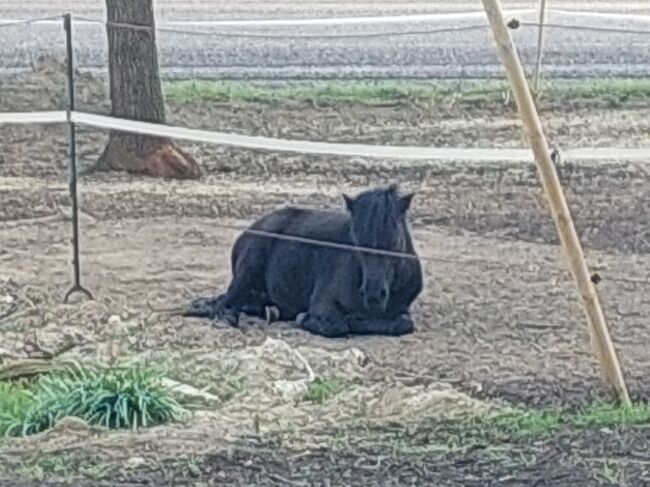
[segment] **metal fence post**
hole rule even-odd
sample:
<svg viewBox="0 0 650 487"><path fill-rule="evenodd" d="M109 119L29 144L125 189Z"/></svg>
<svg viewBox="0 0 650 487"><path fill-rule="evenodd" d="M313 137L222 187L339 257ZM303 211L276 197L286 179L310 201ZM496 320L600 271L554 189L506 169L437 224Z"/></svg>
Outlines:
<svg viewBox="0 0 650 487"><path fill-rule="evenodd" d="M76 137L75 124L71 120L71 112L75 109L74 98L74 72L73 55L72 32L72 15L68 12L64 17L63 25L65 30L66 44L68 103L67 113L69 132L69 166L70 176L69 186L71 199L73 235L72 237L73 253L74 281L73 285L64 296L64 302L67 302L69 298L73 293L78 292L85 294L88 298L93 299L92 294L81 285L80 270L79 247L79 229L78 206L77 181L76 148Z"/></svg>
<svg viewBox="0 0 650 487"><path fill-rule="evenodd" d="M546 6L547 0L540 0L539 13L539 21L537 45L537 50L533 86L536 95L538 96L540 91L540 85L542 74L542 63L544 44L544 25L546 21Z"/></svg>

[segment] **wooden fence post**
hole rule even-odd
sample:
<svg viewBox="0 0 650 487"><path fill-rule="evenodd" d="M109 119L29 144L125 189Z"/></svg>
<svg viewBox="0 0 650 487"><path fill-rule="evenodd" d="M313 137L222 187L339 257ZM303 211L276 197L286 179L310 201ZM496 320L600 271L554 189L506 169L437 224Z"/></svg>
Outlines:
<svg viewBox="0 0 650 487"><path fill-rule="evenodd" d="M597 294L591 281L589 272L564 194L549 152L547 143L536 108L531 95L522 66L505 22L499 0L482 0L489 21L492 29L496 46L511 83L521 118L526 129L542 183L560 239L563 248L566 254L571 272L575 281L588 322L596 354L600 362L607 380L614 389L621 403L625 405L630 405L628 392Z"/></svg>

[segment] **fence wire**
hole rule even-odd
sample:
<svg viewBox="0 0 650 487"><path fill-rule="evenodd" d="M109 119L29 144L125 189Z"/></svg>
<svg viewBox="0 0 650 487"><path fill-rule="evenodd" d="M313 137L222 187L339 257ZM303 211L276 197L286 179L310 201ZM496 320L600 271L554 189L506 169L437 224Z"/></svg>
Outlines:
<svg viewBox="0 0 650 487"><path fill-rule="evenodd" d="M615 33L633 35L650 35L650 30L638 29L623 29L611 27L585 26L574 24L564 24L550 23L546 22L541 24L540 23L532 22L517 21L516 28L513 24L508 26L515 29L520 26L527 27L539 27L559 29L585 31L600 32Z"/></svg>
<svg viewBox="0 0 650 487"><path fill-rule="evenodd" d="M470 31L475 30L488 29L489 25L485 23L465 26L444 27L427 29L341 34L260 34L241 32L226 32L172 28L173 27L139 25L130 23L115 22L76 15L75 19L83 22L117 28L147 31L155 30L162 32L186 35L234 38L269 39L345 39L408 36L427 35L442 33ZM521 21L513 17L508 26L514 29L521 27L548 28L639 35L650 35L650 30L591 26L574 24L546 23ZM0 28L28 24L58 20L62 20L62 16L49 16L47 17L33 18L22 20L0 21ZM579 15L581 12L555 11L549 8L548 13L560 13L566 15ZM467 12L468 16L473 16L474 12ZM634 20L634 16L630 16L630 21Z"/></svg>
<svg viewBox="0 0 650 487"><path fill-rule="evenodd" d="M9 27L28 24L34 24L40 22L58 20L63 22L62 15L52 16L36 18L32 18L23 20L16 20L6 21L0 20L0 28L5 27Z"/></svg>
<svg viewBox="0 0 650 487"><path fill-rule="evenodd" d="M489 25L485 23L465 26L446 27L416 30L355 33L345 34L269 34L235 33L182 29L158 26L153 28L149 26L126 23L121 23L83 17L76 17L87 22L99 24L110 27L146 31L155 30L160 32L196 36L233 38L270 39L344 39L430 35L442 33L461 32L476 30L489 29ZM571 30L615 33L635 35L650 35L650 30L644 29L628 29L609 27L588 26L575 24L544 23L523 21L513 18L507 25L514 30L520 27L549 28Z"/></svg>

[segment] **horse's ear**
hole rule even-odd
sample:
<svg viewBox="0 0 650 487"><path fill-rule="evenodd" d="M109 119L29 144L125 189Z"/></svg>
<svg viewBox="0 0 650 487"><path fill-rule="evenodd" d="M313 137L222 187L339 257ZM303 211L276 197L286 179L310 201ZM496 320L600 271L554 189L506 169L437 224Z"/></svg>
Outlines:
<svg viewBox="0 0 650 487"><path fill-rule="evenodd" d="M415 192L413 192L400 196L399 201L399 206L400 210L404 213L406 213L410 207L412 200L415 195Z"/></svg>
<svg viewBox="0 0 650 487"><path fill-rule="evenodd" d="M349 212L352 212L354 201L352 198L345 194L342 194L345 204L346 207Z"/></svg>

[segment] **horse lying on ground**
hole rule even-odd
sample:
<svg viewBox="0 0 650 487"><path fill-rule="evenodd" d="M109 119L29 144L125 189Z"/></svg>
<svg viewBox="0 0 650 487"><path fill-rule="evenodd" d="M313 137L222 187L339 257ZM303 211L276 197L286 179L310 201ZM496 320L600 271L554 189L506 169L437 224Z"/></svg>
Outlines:
<svg viewBox="0 0 650 487"><path fill-rule="evenodd" d="M347 212L313 210L291 207L275 210L257 221L248 229L357 247L342 249L245 232L235 242L232 253L233 278L225 294L212 299L198 298L183 315L218 318L237 327L240 313L265 318L270 308L275 310L276 318L284 321L297 320L303 329L322 336L333 337L355 334L402 335L413 331L415 326L408 310L423 288L422 270L410 236L406 216L414 194L399 195L397 185L368 190L353 198L343 195ZM362 248L375 249L375 253L365 252Z"/></svg>

